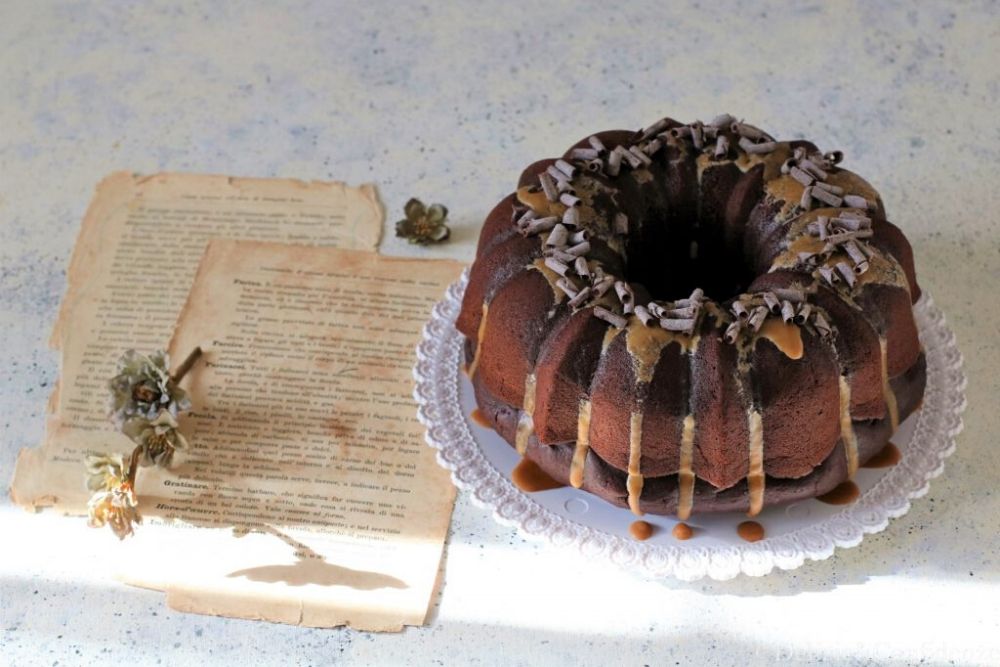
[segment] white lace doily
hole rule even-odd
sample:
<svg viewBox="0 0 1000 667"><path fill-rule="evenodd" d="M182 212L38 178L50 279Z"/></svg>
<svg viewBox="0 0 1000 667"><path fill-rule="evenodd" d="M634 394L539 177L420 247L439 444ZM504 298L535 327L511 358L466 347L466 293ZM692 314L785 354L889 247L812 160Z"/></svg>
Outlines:
<svg viewBox="0 0 1000 667"><path fill-rule="evenodd" d="M767 538L753 544L741 541L734 528L747 517L736 513L692 517L687 523L696 528L695 538L683 542L674 540L669 532L676 521L668 517L643 517L657 527L652 539L642 543L628 537L628 526L636 517L585 492L569 488L526 494L514 486L509 475L519 456L494 432L472 424L468 417L475 404L470 384L460 369L463 337L454 327L469 274L467 270L434 308L417 351L415 397L420 421L427 427L426 441L438 450L437 459L459 488L468 490L475 504L491 510L497 521L517 527L525 536L545 539L558 546L573 546L589 557L604 557L647 576L694 580L706 576L723 581L741 573L760 577L776 568L793 569L807 561L829 558L837 547L856 547L866 534L885 530L890 519L905 515L913 499L926 494L931 479L943 472L943 460L954 451L956 435L961 431L966 382L960 354L943 315L926 291L913 309L927 360L927 385L922 409L903 423L893 439L904 455L898 464L888 469L860 469L855 479L863 494L846 508L809 500L766 510L756 519L766 528Z"/></svg>

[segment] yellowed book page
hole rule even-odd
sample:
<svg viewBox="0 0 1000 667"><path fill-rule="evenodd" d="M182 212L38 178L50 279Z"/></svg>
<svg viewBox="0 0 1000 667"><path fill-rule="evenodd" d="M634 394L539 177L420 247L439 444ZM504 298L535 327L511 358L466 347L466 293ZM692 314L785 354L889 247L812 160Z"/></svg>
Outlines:
<svg viewBox="0 0 1000 667"><path fill-rule="evenodd" d="M184 380L195 409L181 423L194 449L178 457L170 471L144 467L136 483L143 515L209 528L198 530L140 529L121 560L125 582L168 591L168 603L181 610L320 626L348 625L368 630L393 630L423 623L433 592L455 494L447 472L436 464L433 450L425 445L412 396L414 351L431 308L463 269L459 262L384 258L374 253L280 244L216 240L210 243L170 346L173 359L181 359L198 344L206 355Z"/></svg>
<svg viewBox="0 0 1000 667"><path fill-rule="evenodd" d="M373 185L350 187L342 183L166 173L143 177L120 171L105 178L99 185L82 224L68 270L67 286L51 342L61 350L61 375L49 402L49 425L43 447L20 453L11 493L16 502L30 508L50 504L69 512L80 512L78 483L71 488L60 485L72 472L62 469L66 461L80 461L94 442L109 443L104 449L128 449L128 441L111 431L105 417L106 381L113 373L118 356L127 349L149 350L162 348L170 338L208 240L217 237L286 242L374 250L380 238L383 214Z"/></svg>

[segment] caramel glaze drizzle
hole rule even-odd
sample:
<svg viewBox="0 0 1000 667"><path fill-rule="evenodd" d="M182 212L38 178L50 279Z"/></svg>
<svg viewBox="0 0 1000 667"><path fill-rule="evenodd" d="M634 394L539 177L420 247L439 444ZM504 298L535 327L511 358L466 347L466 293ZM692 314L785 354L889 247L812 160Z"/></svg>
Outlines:
<svg viewBox="0 0 1000 667"><path fill-rule="evenodd" d="M848 469L848 478L853 477L858 468L858 444L850 412L850 386L845 376L840 375L839 379L840 393L840 419L841 437L844 443Z"/></svg>
<svg viewBox="0 0 1000 667"><path fill-rule="evenodd" d="M749 505L748 516L756 516L763 508L765 484L764 463L764 442L762 420L761 414L755 409L750 409L748 413L748 425L750 437L749 452L749 470L747 478L749 497Z"/></svg>
<svg viewBox="0 0 1000 667"><path fill-rule="evenodd" d="M898 429L899 421L898 407L895 395L891 387L888 374L887 347L887 340L880 336L879 340L881 353L881 361L883 393L889 415L893 434Z"/></svg>
<svg viewBox="0 0 1000 667"><path fill-rule="evenodd" d="M628 494L628 502L630 510L639 517L644 514L640 507L640 498L644 482L644 479L640 471L642 427L643 412L632 411L630 415L630 446L626 486Z"/></svg>
<svg viewBox="0 0 1000 667"><path fill-rule="evenodd" d="M678 478L678 503L677 514L678 518L683 520L689 518L692 510L695 481L695 476L693 470L693 447L695 432L695 420L693 414L689 414L684 418L681 442Z"/></svg>
<svg viewBox="0 0 1000 667"><path fill-rule="evenodd" d="M481 318L478 329L476 346L473 358L466 370L468 377L472 379L478 367L483 340L485 335L487 318L489 305L485 300L483 303Z"/></svg>
<svg viewBox="0 0 1000 667"><path fill-rule="evenodd" d="M589 399L585 399L580 402L579 408L577 440L570 468L570 483L575 488L580 488L583 484L586 460L590 445L589 434L591 415L591 403Z"/></svg>
<svg viewBox="0 0 1000 667"><path fill-rule="evenodd" d="M525 383L523 408L518 420L515 436L515 441L516 451L520 454L524 454L527 448L528 440L532 434L534 429L533 418L533 414L535 406L536 378L535 373L530 373L526 376Z"/></svg>

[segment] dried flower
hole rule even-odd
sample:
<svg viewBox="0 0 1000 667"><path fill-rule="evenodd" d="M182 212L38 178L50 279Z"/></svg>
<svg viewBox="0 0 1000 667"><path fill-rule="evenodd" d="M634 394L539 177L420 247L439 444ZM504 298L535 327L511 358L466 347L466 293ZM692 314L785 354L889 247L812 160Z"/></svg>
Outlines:
<svg viewBox="0 0 1000 667"><path fill-rule="evenodd" d="M147 356L129 349L119 360L117 374L109 382L111 397L109 404L109 416L119 430L123 430L127 420L138 418L152 423L164 409L175 417L180 412L190 409L190 401L185 391L179 387L168 371L169 358L165 352L157 351Z"/></svg>
<svg viewBox="0 0 1000 667"><path fill-rule="evenodd" d="M86 486L91 492L109 491L121 485L125 478L125 466L121 455L115 454L113 455L87 455L86 460L87 475Z"/></svg>
<svg viewBox="0 0 1000 667"><path fill-rule="evenodd" d="M98 492L94 494L88 504L89 526L94 527L103 527L106 523L120 540L134 533L133 525L142 522L137 510L137 499L130 482L124 481L118 486L110 490Z"/></svg>
<svg viewBox="0 0 1000 667"><path fill-rule="evenodd" d="M410 243L425 245L426 244L442 242L448 239L451 231L445 223L448 211L446 207L440 204L433 204L427 207L419 199L411 198L404 207L406 218L396 223L396 236L408 239Z"/></svg>
<svg viewBox="0 0 1000 667"><path fill-rule="evenodd" d="M122 433L128 437L142 449L143 457L141 462L145 465L154 464L162 466L170 465L175 450L187 450L188 442L178 429L178 422L168 410L162 410L154 421L150 421L140 418L134 418L127 421L122 428Z"/></svg>

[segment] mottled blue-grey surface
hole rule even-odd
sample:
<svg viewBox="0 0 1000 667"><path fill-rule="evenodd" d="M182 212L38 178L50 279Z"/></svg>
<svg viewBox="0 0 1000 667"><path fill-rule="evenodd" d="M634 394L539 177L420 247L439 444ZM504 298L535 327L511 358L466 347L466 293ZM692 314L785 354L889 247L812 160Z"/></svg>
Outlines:
<svg viewBox="0 0 1000 667"><path fill-rule="evenodd" d="M3 499L0 511L0 662L15 664L316 664L344 660L365 664L709 664L799 662L997 663L1000 655L1000 497L997 492L1000 374L998 132L1000 10L995 2L762 2L588 3L541 2L467 3L60 3L5 0L0 11L0 479L9 481L17 450L41 439L45 402L58 372L47 343L75 234L95 183L111 170L171 170L377 182L389 212L383 252L471 258L480 221L493 202L510 190L522 164L554 153L594 129L638 126L664 114L688 120L730 110L785 137L809 136L824 148L843 148L850 166L878 186L891 216L913 240L921 281L947 313L968 361L970 406L958 450L929 494L886 531L827 561L761 579L689 584L640 582L615 568L524 541L460 495L454 515L443 591L428 626L391 636L309 629L179 614L166 609L161 594L123 587L105 577L114 544L100 542L76 520L28 516ZM444 249L414 250L392 239L389 227L409 195L446 203L453 210L454 241Z"/></svg>

